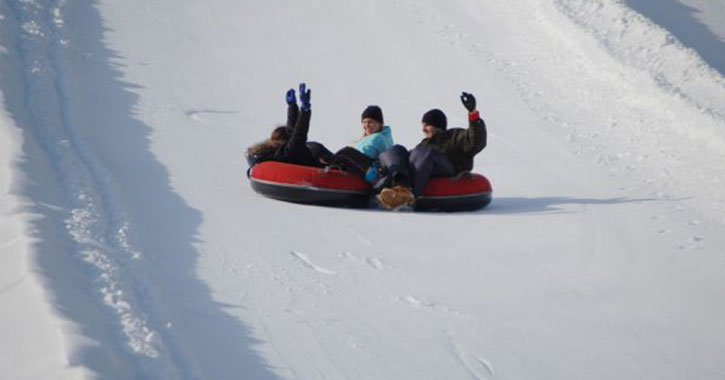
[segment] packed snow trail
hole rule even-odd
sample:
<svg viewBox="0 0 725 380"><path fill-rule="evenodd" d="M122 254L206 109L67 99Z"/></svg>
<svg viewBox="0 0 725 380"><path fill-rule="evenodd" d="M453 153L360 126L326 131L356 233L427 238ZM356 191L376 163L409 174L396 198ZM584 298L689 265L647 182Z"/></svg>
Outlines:
<svg viewBox="0 0 725 380"><path fill-rule="evenodd" d="M80 367L89 378L274 379L537 379L560 378L715 379L725 377L725 304L722 170L725 140L724 78L669 35L619 2L562 0L552 1L391 1L242 4L224 0L188 4L134 1L122 2L28 1L3 3L3 77L5 105L24 137L23 196L43 219L33 220L34 262L60 322L68 365ZM304 80L313 88L311 137L335 149L359 136L359 112L368 104L380 104L398 142L412 147L420 138L419 116L430 107L443 108L451 126L465 126L465 112L457 97L461 90L474 92L490 132L489 146L477 157L476 168L494 182L494 203L482 212L453 214L403 213L311 207L272 201L253 193L244 177L243 148L261 139L284 117L284 91ZM27 364L18 363L9 370L27 374Z"/></svg>
<svg viewBox="0 0 725 380"><path fill-rule="evenodd" d="M69 367L82 367L88 376L113 379L128 378L199 378L224 371L224 365L211 358L200 364L195 358L209 357L204 341L222 331L227 337L236 336L238 343L214 344L236 352L238 365L256 357L242 345L248 339L236 321L215 313L216 308L205 287L189 275L194 261L191 231L186 242L180 237L185 225L194 223L199 217L167 189L164 170L149 155L143 132L146 126L127 115L135 97L116 79L119 74L106 61L112 54L96 41L93 31L101 31L99 15L88 3L42 2L4 3L3 13L14 54L18 62L9 62L22 82L9 88L19 103L9 107L20 127L24 128L26 160L21 164L31 180L26 184L27 196L34 204L26 210L41 217L31 224L40 231L33 265L38 265L57 312L64 320L62 349ZM124 152L135 152L133 159L116 152L119 166L109 170L107 158L119 148ZM183 218L165 233L165 220L168 214ZM125 181L119 172L129 171L146 179ZM198 325L200 320L217 331L196 327L177 333L187 325ZM142 248L145 233L152 233L158 239ZM92 107L85 109L85 94L95 97ZM76 376L75 371L65 371L51 376ZM185 311L187 303L201 309L191 313ZM142 206L149 201L155 207L146 211ZM72 23L66 21L64 12L69 12ZM237 334L222 329L231 325ZM133 129L131 133L119 131L125 128Z"/></svg>

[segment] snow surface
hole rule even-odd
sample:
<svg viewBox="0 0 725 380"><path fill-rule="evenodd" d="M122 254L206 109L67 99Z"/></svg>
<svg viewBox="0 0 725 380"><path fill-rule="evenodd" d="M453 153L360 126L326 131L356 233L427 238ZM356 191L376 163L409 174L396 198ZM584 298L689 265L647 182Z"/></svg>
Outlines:
<svg viewBox="0 0 725 380"><path fill-rule="evenodd" d="M686 379L725 379L725 185L725 82L722 72L725 9L719 1L691 0L657 2L600 0L305 1L142 1L7 0L0 3L0 343L0 373L12 379ZM284 91L305 80L313 91L311 137L336 150L360 136L359 113L369 104L380 104L398 142L412 147L421 137L419 116L433 106L445 110L452 126L465 126L466 116L457 95L463 90L474 92L489 129L489 145L476 159L476 169L492 180L495 199L489 208L468 214L398 213L313 207L272 201L252 192L245 177L244 148L263 139L285 116Z"/></svg>
<svg viewBox="0 0 725 380"><path fill-rule="evenodd" d="M725 12L725 2L706 0L666 0L655 2L643 0L627 0L628 4L634 9L666 29L675 37L686 46L693 49L712 67L718 70L721 74L725 73L725 24L722 20L722 16Z"/></svg>

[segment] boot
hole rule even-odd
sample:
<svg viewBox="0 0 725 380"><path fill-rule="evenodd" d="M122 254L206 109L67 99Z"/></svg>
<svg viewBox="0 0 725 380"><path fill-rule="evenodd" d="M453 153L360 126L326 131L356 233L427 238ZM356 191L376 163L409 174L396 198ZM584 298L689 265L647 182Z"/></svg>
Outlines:
<svg viewBox="0 0 725 380"><path fill-rule="evenodd" d="M407 207L412 207L415 202L415 198L410 188L402 186L393 186L395 187L383 189L378 196L379 201L386 209L395 210Z"/></svg>

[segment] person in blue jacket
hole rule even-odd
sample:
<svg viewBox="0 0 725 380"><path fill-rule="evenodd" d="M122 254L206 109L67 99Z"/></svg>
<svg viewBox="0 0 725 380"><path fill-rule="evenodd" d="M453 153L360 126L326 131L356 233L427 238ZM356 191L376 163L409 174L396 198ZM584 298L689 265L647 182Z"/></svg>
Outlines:
<svg viewBox="0 0 725 380"><path fill-rule="evenodd" d="M376 105L369 105L363 112L361 116L361 123L363 130L363 136L352 145L356 149L373 159L377 159L380 154L394 145L393 141L392 132L390 126L385 125L381 108Z"/></svg>
<svg viewBox="0 0 725 380"><path fill-rule="evenodd" d="M309 141L308 146L318 160L333 166L338 166L348 171L364 177L369 182L373 182L378 176L380 166L379 155L394 145L391 127L384 124L382 109L376 105L370 105L361 113L361 124L363 131L363 135L349 146L339 150L334 154L328 150L321 144Z"/></svg>
<svg viewBox="0 0 725 380"><path fill-rule="evenodd" d="M394 144L391 127L384 124L384 120L382 111L380 107L376 105L369 105L363 112L361 116L361 122L363 130L363 136L351 146L373 160L365 174L365 178L368 182L372 182L377 177L380 166L379 155L393 146Z"/></svg>

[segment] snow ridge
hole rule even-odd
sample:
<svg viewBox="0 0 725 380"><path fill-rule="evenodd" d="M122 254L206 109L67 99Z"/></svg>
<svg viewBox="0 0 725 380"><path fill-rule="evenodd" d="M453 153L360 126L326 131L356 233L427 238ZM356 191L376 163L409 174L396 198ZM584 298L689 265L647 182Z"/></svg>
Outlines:
<svg viewBox="0 0 725 380"><path fill-rule="evenodd" d="M719 72L706 64L694 50L685 47L669 32L628 7L620 1L556 0L559 9L587 33L595 37L607 50L612 55L623 63L647 72L658 85L668 92L690 103L701 112L712 116L720 121L725 121L725 104L722 100L722 95L725 90L725 80Z"/></svg>
<svg viewBox="0 0 725 380"><path fill-rule="evenodd" d="M113 179L76 130L77 121L73 118L75 107L65 56L65 49L71 41L64 34L63 8L65 0L40 2L30 1L8 3L11 17L15 17L22 30L18 35L17 48L22 59L25 97L24 101L29 117L28 133L24 137L36 141L47 156L57 177L61 181L69 209L65 224L68 254L87 264L87 287L95 292L95 302L107 306L115 315L115 324L127 347L117 347L117 355L127 357L138 362L139 372L174 377L178 375L161 339L160 328L154 325L154 316L148 314L154 304L154 288L152 266L144 263L144 252L135 246L133 230L119 198L114 192ZM69 363L73 363L79 353L69 352ZM70 343L70 349L81 349Z"/></svg>
<svg viewBox="0 0 725 380"><path fill-rule="evenodd" d="M573 126L570 133L571 139L584 146L602 146L599 161L607 166L620 165L623 172L641 171L649 175L648 183L655 186L655 196L667 199L701 194L703 202L695 207L721 221L725 199L722 194L721 164L725 158L725 88L725 79L718 71L707 65L694 50L684 47L670 32L655 24L619 1L556 0L556 9L583 32L581 37L572 38L575 44L588 44L587 36L594 39L598 46L620 67L609 80L623 84L620 89L613 89L606 83L596 91L589 91L588 97L595 93L609 95L588 109L589 115L598 114L603 126L590 131L591 126ZM625 147L623 151L612 151L607 146ZM609 103L615 107L611 113L607 112ZM616 112L629 117L612 117ZM628 88L631 92L621 91Z"/></svg>

